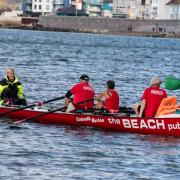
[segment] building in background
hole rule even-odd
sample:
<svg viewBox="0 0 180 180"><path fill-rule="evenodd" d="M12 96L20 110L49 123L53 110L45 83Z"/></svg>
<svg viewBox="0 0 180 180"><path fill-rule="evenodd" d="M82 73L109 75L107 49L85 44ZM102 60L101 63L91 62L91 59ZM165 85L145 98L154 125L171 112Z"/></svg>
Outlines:
<svg viewBox="0 0 180 180"><path fill-rule="evenodd" d="M21 5L22 3L22 10L24 15L27 16L34 16L45 15L50 14L54 12L54 9L57 9L62 6L61 5L62 1L60 0L22 0Z"/></svg>
<svg viewBox="0 0 180 180"><path fill-rule="evenodd" d="M58 16L88 16L88 15L84 9L76 9L76 6L72 5L72 6L61 9L58 9L56 13Z"/></svg>
<svg viewBox="0 0 180 180"><path fill-rule="evenodd" d="M169 9L167 5L165 4L167 4L169 0L137 0L137 13L136 15L138 19L169 19Z"/></svg>
<svg viewBox="0 0 180 180"><path fill-rule="evenodd" d="M102 14L103 8L103 0L85 0L85 6L87 14L91 17L98 17L104 15Z"/></svg>
<svg viewBox="0 0 180 180"><path fill-rule="evenodd" d="M21 3L21 8L23 12L23 15L26 16L31 16L32 14L32 0L22 0Z"/></svg>
<svg viewBox="0 0 180 180"><path fill-rule="evenodd" d="M150 13L149 15L150 19L169 19L169 9L167 5L165 4L167 4L169 0L151 0L150 3L150 7L149 11Z"/></svg>
<svg viewBox="0 0 180 180"><path fill-rule="evenodd" d="M64 0L53 0L53 11L55 12L59 9L63 9L64 7L65 2L64 4L65 1Z"/></svg>
<svg viewBox="0 0 180 180"><path fill-rule="evenodd" d="M122 18L128 18L130 5L130 0L113 0L113 17Z"/></svg>
<svg viewBox="0 0 180 180"><path fill-rule="evenodd" d="M52 13L53 11L53 6L54 8L53 3L55 1L51 0L32 0L32 12L36 14L46 15Z"/></svg>
<svg viewBox="0 0 180 180"><path fill-rule="evenodd" d="M23 14L27 16L34 16L54 14L57 12L60 13L61 11L64 15L68 12L73 12L75 8L76 14L78 10L83 16L83 14L87 15L91 17L114 17L118 18L141 19L180 19L180 0L22 0L22 6Z"/></svg>
<svg viewBox="0 0 180 180"><path fill-rule="evenodd" d="M131 19L136 19L137 10L136 6L137 8L136 4L136 0L130 0L129 5L128 17Z"/></svg>
<svg viewBox="0 0 180 180"><path fill-rule="evenodd" d="M105 17L112 17L113 5L113 0L103 0L103 1L102 16Z"/></svg>
<svg viewBox="0 0 180 180"><path fill-rule="evenodd" d="M167 3L167 7L169 8L169 13L170 19L180 19L180 0L171 0Z"/></svg>

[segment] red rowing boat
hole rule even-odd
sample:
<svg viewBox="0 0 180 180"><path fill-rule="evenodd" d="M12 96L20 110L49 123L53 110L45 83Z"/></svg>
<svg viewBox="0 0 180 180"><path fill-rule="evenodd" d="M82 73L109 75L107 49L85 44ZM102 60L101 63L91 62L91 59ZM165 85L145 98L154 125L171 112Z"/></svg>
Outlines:
<svg viewBox="0 0 180 180"><path fill-rule="evenodd" d="M144 118L130 117L123 114L108 114L78 113L54 112L56 113L49 113L51 114L44 115L33 120L33 122L48 124L68 125L73 126L86 126L109 130L114 131L134 133L148 134L165 135L180 136L180 114L176 114L159 118ZM36 116L43 113L48 112L48 110L42 109L28 109L24 110L19 110L14 112L7 115L9 117L17 120L31 117ZM14 109L16 109L11 107L0 107L0 113L4 113Z"/></svg>

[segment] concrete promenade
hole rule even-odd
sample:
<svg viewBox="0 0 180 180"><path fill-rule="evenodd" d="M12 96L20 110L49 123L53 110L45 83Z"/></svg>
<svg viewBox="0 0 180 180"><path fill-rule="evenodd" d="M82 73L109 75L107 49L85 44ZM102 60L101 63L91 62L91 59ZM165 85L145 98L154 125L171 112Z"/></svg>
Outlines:
<svg viewBox="0 0 180 180"><path fill-rule="evenodd" d="M22 23L21 25L21 17L8 17L0 16L0 27L7 28L17 28L21 27Z"/></svg>

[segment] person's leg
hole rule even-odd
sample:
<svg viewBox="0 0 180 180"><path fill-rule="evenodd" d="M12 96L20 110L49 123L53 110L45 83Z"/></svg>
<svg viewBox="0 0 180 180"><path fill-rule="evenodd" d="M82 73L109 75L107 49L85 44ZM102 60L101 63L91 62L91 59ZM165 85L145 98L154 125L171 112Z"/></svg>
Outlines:
<svg viewBox="0 0 180 180"><path fill-rule="evenodd" d="M18 100L17 100L13 102L15 106L16 105L20 105L27 106L26 100L24 99L20 99Z"/></svg>
<svg viewBox="0 0 180 180"><path fill-rule="evenodd" d="M101 101L97 101L97 103L96 108L99 109L104 108L104 103Z"/></svg>
<svg viewBox="0 0 180 180"><path fill-rule="evenodd" d="M138 117L140 110L140 105L136 103L135 105L134 103L132 107L135 112L137 117Z"/></svg>

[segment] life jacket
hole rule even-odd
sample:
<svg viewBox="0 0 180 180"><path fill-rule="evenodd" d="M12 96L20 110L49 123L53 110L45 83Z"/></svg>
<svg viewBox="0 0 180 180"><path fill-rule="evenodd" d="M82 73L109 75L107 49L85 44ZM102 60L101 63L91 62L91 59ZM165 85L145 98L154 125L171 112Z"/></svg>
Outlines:
<svg viewBox="0 0 180 180"><path fill-rule="evenodd" d="M18 91L18 87L16 87L22 84L17 80L17 78L15 78L15 80L12 82L11 82L6 78L5 78L0 82L1 88L2 86L1 98L2 100L11 99L18 99L18 95L17 97Z"/></svg>
<svg viewBox="0 0 180 180"><path fill-rule="evenodd" d="M111 112L118 112L119 110L119 97L118 93L114 90L108 90L107 93L109 96L110 97L106 99L104 103L105 107L105 109Z"/></svg>
<svg viewBox="0 0 180 180"><path fill-rule="evenodd" d="M157 117L162 115L175 113L176 111L179 107L179 105L177 103L177 98L174 96L169 96L171 97L164 98L161 103L157 111L156 116Z"/></svg>

